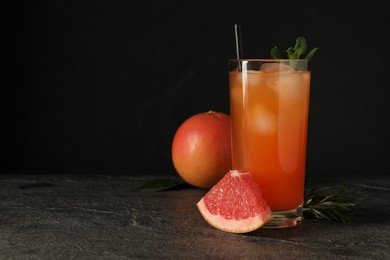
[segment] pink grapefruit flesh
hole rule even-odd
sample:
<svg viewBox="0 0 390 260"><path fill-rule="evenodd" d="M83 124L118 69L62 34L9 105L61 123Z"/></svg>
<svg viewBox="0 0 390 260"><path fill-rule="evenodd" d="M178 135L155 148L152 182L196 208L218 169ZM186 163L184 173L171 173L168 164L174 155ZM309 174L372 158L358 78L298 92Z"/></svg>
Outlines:
<svg viewBox="0 0 390 260"><path fill-rule="evenodd" d="M211 225L218 229L228 232L235 233L243 233L250 232L257 229L272 220L272 211L266 202L262 197L261 190L253 178L250 172L243 173L233 170L227 173L216 185L212 187L209 191L197 204L197 206L204 219Z"/></svg>

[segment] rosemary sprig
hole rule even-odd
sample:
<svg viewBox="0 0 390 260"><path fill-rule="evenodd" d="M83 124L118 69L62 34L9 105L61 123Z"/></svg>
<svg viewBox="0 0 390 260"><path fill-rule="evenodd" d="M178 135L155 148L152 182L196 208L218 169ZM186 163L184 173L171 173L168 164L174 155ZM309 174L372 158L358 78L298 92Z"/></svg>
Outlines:
<svg viewBox="0 0 390 260"><path fill-rule="evenodd" d="M331 221L335 221L344 223L348 223L353 220L353 216L356 211L358 207L351 196L347 189L344 187L339 191L335 191L329 187L322 188L306 187L304 195L304 201L303 212L304 216L308 218L312 218L325 219Z"/></svg>
<svg viewBox="0 0 390 260"><path fill-rule="evenodd" d="M360 208L355 203L348 190L344 187L339 191L336 191L330 187L320 188L310 187L310 185L306 185L304 193L304 197L303 214L305 218L314 218L345 223L352 222L354 213ZM190 188L193 187L181 181L166 179L156 179L154 180L148 181L137 188L133 189L134 192L155 192L171 190L176 190L184 188Z"/></svg>

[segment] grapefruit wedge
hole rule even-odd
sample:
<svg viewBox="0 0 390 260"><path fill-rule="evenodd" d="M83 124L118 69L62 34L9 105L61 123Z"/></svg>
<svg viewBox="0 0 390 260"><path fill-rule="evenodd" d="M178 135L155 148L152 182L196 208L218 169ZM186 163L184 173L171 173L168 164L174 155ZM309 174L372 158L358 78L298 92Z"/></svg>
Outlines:
<svg viewBox="0 0 390 260"><path fill-rule="evenodd" d="M257 229L272 220L272 211L266 202L262 197L261 190L253 178L251 172L246 172L242 173L233 169L227 173L218 183L209 190L206 194L197 204L197 206L204 219L212 226L220 230L233 233L246 233Z"/></svg>

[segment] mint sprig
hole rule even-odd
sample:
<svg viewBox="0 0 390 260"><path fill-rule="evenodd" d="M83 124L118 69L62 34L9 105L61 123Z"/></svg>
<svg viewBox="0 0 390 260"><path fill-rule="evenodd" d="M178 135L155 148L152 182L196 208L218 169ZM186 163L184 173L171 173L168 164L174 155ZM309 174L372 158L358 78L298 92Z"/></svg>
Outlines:
<svg viewBox="0 0 390 260"><path fill-rule="evenodd" d="M299 36L296 40L294 47L289 47L286 51L286 55L283 55L281 51L279 50L277 46L271 49L271 56L275 59L305 59L310 60L318 49L318 47L312 49L307 53L308 49L308 45L306 40L303 36Z"/></svg>

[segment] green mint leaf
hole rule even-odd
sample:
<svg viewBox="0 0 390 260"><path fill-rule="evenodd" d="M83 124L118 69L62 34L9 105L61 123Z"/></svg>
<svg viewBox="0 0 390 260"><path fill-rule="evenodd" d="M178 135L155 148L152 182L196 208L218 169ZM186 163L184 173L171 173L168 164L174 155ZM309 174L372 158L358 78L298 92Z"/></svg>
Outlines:
<svg viewBox="0 0 390 260"><path fill-rule="evenodd" d="M286 52L287 52L287 55L289 59L294 59L294 54L295 52L293 48L291 47L289 47Z"/></svg>
<svg viewBox="0 0 390 260"><path fill-rule="evenodd" d="M306 48L307 48L307 46L306 39L302 36L301 36L296 39L296 43L294 47L294 50L296 50L303 47Z"/></svg>
<svg viewBox="0 0 390 260"><path fill-rule="evenodd" d="M298 71L299 61L296 61L297 58L290 58L289 65L296 71Z"/></svg>
<svg viewBox="0 0 390 260"><path fill-rule="evenodd" d="M283 57L279 49L275 46L271 51L271 56L275 59L282 59Z"/></svg>
<svg viewBox="0 0 390 260"><path fill-rule="evenodd" d="M172 189L181 186L186 185L182 182L180 182L175 180L165 179L158 179L154 180L148 181L147 182L136 188L131 191L136 192L155 192Z"/></svg>
<svg viewBox="0 0 390 260"><path fill-rule="evenodd" d="M306 53L307 49L307 45L301 45L300 47L295 50L295 58L298 59Z"/></svg>
<svg viewBox="0 0 390 260"><path fill-rule="evenodd" d="M306 55L306 59L309 60L310 60L318 49L318 47L317 47L313 49Z"/></svg>
<svg viewBox="0 0 390 260"><path fill-rule="evenodd" d="M289 47L286 51L288 60L289 59L311 59L316 51L319 49L317 48L312 49L306 56L304 55L308 52L308 47L306 39L302 36L301 36L296 39L296 42L294 46L295 47ZM276 59L275 57L281 57L282 55L278 56L278 51L280 54L280 52L275 46L271 51L271 56Z"/></svg>
<svg viewBox="0 0 390 260"><path fill-rule="evenodd" d="M294 54L292 55L294 59L298 59L303 55L306 53L307 49L307 44L306 39L302 36L301 36L296 39L296 43L294 47Z"/></svg>

